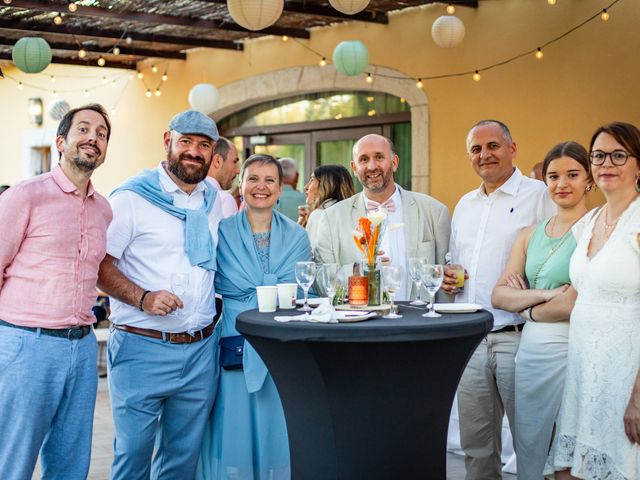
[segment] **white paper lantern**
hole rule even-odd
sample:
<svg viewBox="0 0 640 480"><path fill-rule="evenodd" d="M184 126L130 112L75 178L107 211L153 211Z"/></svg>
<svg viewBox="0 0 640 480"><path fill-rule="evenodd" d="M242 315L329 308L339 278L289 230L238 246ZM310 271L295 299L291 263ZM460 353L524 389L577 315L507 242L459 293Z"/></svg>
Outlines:
<svg viewBox="0 0 640 480"><path fill-rule="evenodd" d="M205 115L209 115L214 112L218 104L219 98L219 91L214 85L201 83L194 86L189 93L188 98L189 103L192 108L205 114Z"/></svg>
<svg viewBox="0 0 640 480"><path fill-rule="evenodd" d="M371 0L329 0L329 3L337 10L345 14L352 15L359 12L363 10L367 7Z"/></svg>
<svg viewBox="0 0 640 480"><path fill-rule="evenodd" d="M51 119L59 122L70 109L69 103L66 100L60 99L49 102L47 106L47 113Z"/></svg>
<svg viewBox="0 0 640 480"><path fill-rule="evenodd" d="M235 22L241 26L249 30L256 31L266 28L274 24L278 20L282 13L284 5L284 0L227 0L227 5L229 13Z"/></svg>
<svg viewBox="0 0 640 480"><path fill-rule="evenodd" d="M438 18L432 25L432 38L437 45L442 48L449 48L457 46L463 41L465 34L465 27L463 22L455 16L451 15L446 15Z"/></svg>

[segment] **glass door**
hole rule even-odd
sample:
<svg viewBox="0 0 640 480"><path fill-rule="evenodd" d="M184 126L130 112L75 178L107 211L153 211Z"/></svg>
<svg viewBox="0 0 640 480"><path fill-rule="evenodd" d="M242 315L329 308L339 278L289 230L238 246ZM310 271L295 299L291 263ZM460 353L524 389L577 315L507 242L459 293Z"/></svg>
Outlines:
<svg viewBox="0 0 640 480"><path fill-rule="evenodd" d="M304 184L315 167L311 168L310 153L310 134L306 133L288 134L268 136L268 144L263 144L253 145L253 153L268 154L276 158L280 158L287 157L295 160L298 168L299 176L297 187L297 191L303 191Z"/></svg>

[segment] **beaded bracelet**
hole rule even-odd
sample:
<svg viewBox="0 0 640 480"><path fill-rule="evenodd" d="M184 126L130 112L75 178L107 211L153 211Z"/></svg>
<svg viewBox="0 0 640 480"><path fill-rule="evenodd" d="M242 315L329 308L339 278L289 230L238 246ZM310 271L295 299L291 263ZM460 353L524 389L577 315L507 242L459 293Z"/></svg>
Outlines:
<svg viewBox="0 0 640 480"><path fill-rule="evenodd" d="M143 304L145 298L147 294L151 293L150 292L149 290L145 290L142 295L140 299L138 307L140 311L144 311Z"/></svg>

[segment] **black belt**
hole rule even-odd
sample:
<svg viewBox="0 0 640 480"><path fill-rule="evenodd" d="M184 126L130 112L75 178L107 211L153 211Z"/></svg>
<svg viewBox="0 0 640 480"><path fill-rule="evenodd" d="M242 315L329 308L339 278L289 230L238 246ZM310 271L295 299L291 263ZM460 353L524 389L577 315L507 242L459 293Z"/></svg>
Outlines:
<svg viewBox="0 0 640 480"><path fill-rule="evenodd" d="M34 332L40 331L40 333L44 335L72 340L80 340L91 332L91 325L76 328L58 329L52 329L37 327L30 327L17 325L1 320L0 321L0 325L19 329Z"/></svg>
<svg viewBox="0 0 640 480"><path fill-rule="evenodd" d="M500 329L490 332L491 333L512 332L521 332L523 328L524 324L523 322L522 324L512 325L508 325Z"/></svg>

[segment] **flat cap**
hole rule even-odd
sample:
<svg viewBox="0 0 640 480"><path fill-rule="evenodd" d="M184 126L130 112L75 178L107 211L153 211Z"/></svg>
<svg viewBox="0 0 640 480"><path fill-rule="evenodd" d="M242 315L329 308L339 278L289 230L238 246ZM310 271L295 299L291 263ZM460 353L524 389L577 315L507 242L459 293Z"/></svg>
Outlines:
<svg viewBox="0 0 640 480"><path fill-rule="evenodd" d="M219 138L219 133L215 122L208 116L196 110L187 110L176 115L172 118L169 124L169 130L173 130L185 135L199 135L208 137L213 141L217 141Z"/></svg>

